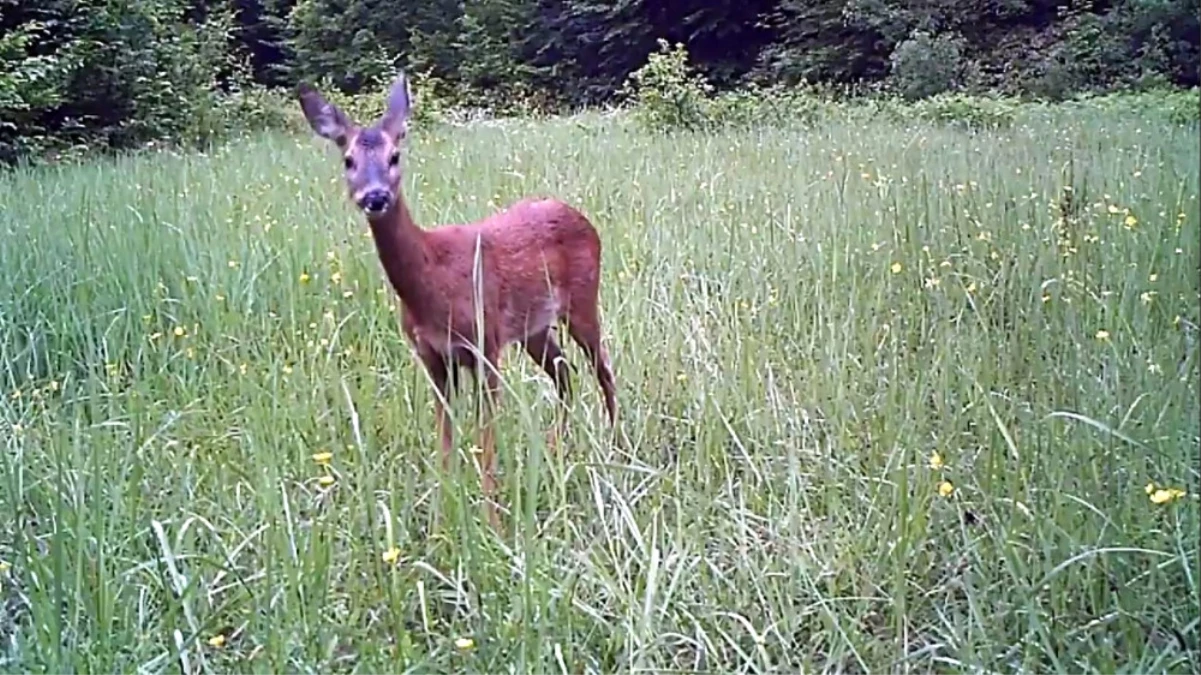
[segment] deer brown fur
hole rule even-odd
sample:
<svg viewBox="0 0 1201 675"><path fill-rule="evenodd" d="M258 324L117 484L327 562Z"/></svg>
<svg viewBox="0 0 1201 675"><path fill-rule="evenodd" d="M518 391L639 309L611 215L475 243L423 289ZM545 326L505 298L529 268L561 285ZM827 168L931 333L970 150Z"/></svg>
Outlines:
<svg viewBox="0 0 1201 675"><path fill-rule="evenodd" d="M499 395L499 356L508 345L517 343L553 379L561 403L566 406L571 395L570 370L553 332L562 321L594 368L611 425L616 423L615 383L607 354L602 344L598 306L601 241L590 221L572 206L555 199L524 199L478 222L423 229L415 225L401 193L402 166L401 151L411 106L407 80L402 72L394 83L383 118L370 127L360 127L310 86L302 83L298 96L303 111L315 134L333 141L342 152L348 196L366 215L385 274L401 300L402 328L436 388L435 415L445 467L452 451L453 440L446 405L460 368L466 368L478 379L482 370L484 393L479 441L484 495L490 499L495 491L495 448L493 418ZM477 329L477 297L483 309L482 336ZM490 504L489 517L496 524L495 504Z"/></svg>

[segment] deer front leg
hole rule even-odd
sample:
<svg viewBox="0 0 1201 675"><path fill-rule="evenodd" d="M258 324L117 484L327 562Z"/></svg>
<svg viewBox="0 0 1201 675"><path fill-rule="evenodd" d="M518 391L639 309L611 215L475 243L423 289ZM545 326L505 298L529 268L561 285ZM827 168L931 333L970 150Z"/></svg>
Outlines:
<svg viewBox="0 0 1201 675"><path fill-rule="evenodd" d="M446 358L427 346L423 346L419 351L420 359L430 376L434 386L435 392L434 402L435 424L441 443L442 467L444 471L448 471L453 447L453 431L451 427L447 406L450 393L449 386L449 366Z"/></svg>

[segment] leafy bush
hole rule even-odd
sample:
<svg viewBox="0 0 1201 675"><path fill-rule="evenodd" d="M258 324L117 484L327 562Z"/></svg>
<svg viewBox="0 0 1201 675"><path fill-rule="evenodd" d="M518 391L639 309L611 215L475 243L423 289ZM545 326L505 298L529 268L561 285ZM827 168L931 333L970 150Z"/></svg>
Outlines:
<svg viewBox="0 0 1201 675"><path fill-rule="evenodd" d="M750 85L741 89L718 94L707 102L707 118L709 126L746 126L751 124L781 126L798 123L811 124L830 112L833 107L827 97L811 86L785 87L779 83L768 87Z"/></svg>
<svg viewBox="0 0 1201 675"><path fill-rule="evenodd" d="M798 122L811 122L821 115L829 106L813 87L787 88L778 84L767 87L751 84L743 88L712 95L713 87L689 65L687 52L682 45L670 46L665 40L659 40L660 51L650 55L646 64L631 74L622 90L623 95L632 103L634 121L644 128L657 131L677 129L694 130L755 124L781 125Z"/></svg>
<svg viewBox="0 0 1201 675"><path fill-rule="evenodd" d="M1025 104L1014 98L973 95L962 93L946 93L916 101L908 101L894 96L882 96L865 98L853 104L850 114L870 118L881 118L901 122L919 121L941 125L958 126L971 129L996 129L1008 127L1014 123Z"/></svg>
<svg viewBox="0 0 1201 675"><path fill-rule="evenodd" d="M904 98L913 100L947 92L958 87L963 68L963 39L956 34L948 33L937 35L920 29L912 31L911 36L899 44L890 57L891 71L889 79L892 87Z"/></svg>
<svg viewBox="0 0 1201 675"><path fill-rule="evenodd" d="M51 143L40 120L41 116L61 104L65 96L66 75L70 72L70 59L64 54L30 54L29 50L49 29L43 22L32 21L9 32L0 34L0 162L13 160L20 156L38 152Z"/></svg>
<svg viewBox="0 0 1201 675"><path fill-rule="evenodd" d="M947 93L910 103L908 108L912 117L929 122L957 125L975 129L992 129L1008 127L1013 123L1020 109L1020 102L1015 99L1000 97L971 95L959 93Z"/></svg>
<svg viewBox="0 0 1201 675"><path fill-rule="evenodd" d="M647 63L630 74L619 93L632 102L635 120L645 128L657 130L674 129L700 129L710 122L708 100L712 87L702 76L694 72L688 62L688 52L682 44L670 45L666 40L658 39L659 51L650 54Z"/></svg>
<svg viewBox="0 0 1201 675"><path fill-rule="evenodd" d="M270 108L249 81L232 45L234 18L229 6L216 1L200 14L189 0L148 0L139 3L119 2L46 3L42 8L19 2L3 19L11 26L0 39L0 162L78 146L115 149L134 147L152 140L203 144L242 129L270 123Z"/></svg>
<svg viewBox="0 0 1201 675"><path fill-rule="evenodd" d="M1132 92L1117 92L1100 95L1080 95L1065 105L1095 108L1107 112L1123 112L1142 117L1158 117L1171 124L1184 125L1196 125L1201 119L1201 89L1195 88L1185 90L1164 88L1155 90Z"/></svg>
<svg viewBox="0 0 1201 675"><path fill-rule="evenodd" d="M371 124L381 118L386 109L387 99L393 80L381 78L373 80L359 92L353 95L344 93L328 79L319 80L315 85L329 101L343 110L358 124ZM412 114L410 124L418 128L425 127L441 122L447 107L443 98L436 93L442 83L435 78L410 78L410 84L413 100ZM294 100L289 104L299 110Z"/></svg>

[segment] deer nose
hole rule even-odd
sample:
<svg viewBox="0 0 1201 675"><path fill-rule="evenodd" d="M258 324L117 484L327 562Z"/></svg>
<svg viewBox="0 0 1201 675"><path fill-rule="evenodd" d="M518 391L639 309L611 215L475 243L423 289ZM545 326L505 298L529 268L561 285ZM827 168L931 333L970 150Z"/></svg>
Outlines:
<svg viewBox="0 0 1201 675"><path fill-rule="evenodd" d="M362 196L360 205L366 211L370 213L380 213L387 209L391 200L390 194L386 190L378 189L368 191Z"/></svg>

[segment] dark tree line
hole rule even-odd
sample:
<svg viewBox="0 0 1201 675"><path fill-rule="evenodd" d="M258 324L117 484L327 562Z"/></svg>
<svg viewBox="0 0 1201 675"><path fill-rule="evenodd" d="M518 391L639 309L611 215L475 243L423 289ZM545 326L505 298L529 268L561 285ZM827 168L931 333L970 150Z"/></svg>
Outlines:
<svg viewBox="0 0 1201 675"><path fill-rule="evenodd" d="M630 72L642 65L661 39L685 45L692 61L718 89L753 82L761 84L811 82L863 88L886 88L914 98L947 90L990 91L1050 98L1130 87L1198 85L1200 0L408 0L0 0L0 156L10 157L55 143L77 141L123 147L156 138L204 138L245 120L267 124L263 87L287 87L302 78L320 81L349 94L373 87L403 66L441 97L460 103L496 105L515 97L533 98L547 105L591 104L612 99Z"/></svg>

